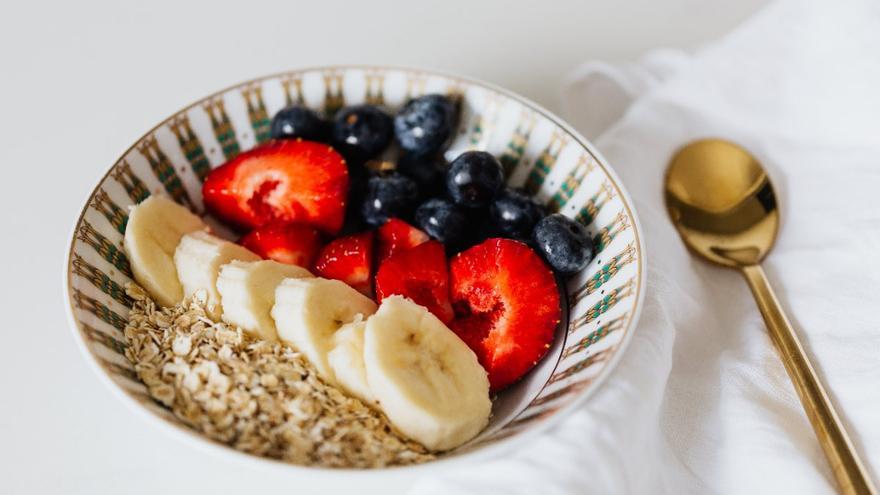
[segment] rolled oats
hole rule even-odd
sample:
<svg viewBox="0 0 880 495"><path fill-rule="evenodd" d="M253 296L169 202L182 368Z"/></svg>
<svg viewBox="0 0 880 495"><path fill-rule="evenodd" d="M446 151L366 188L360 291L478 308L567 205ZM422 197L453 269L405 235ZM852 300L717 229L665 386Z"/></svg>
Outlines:
<svg viewBox="0 0 880 495"><path fill-rule="evenodd" d="M135 302L124 332L129 345L125 353L153 398L170 409L178 419L213 439L245 452L298 464L332 467L370 468L426 462L434 457L425 448L398 435L383 415L321 380L311 365L298 353L283 345L253 339L237 328L211 321L206 314L203 293L172 308L159 308L136 284L129 284L125 289Z"/></svg>

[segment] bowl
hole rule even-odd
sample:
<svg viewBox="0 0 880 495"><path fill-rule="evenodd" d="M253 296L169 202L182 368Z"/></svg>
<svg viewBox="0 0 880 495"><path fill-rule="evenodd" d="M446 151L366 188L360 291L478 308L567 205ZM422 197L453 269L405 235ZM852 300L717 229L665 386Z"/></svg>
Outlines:
<svg viewBox="0 0 880 495"><path fill-rule="evenodd" d="M455 94L462 98L460 125L447 153L448 158L470 149L486 150L498 156L509 175L509 184L524 187L549 208L581 221L596 241L596 256L588 267L564 283L567 312L548 355L522 380L501 393L495 401L490 425L475 439L427 464L389 469L416 469L497 455L563 418L593 393L613 369L627 346L639 316L644 289L645 253L635 209L615 173L593 146L557 117L529 100L487 83L426 70L393 67L341 66L296 70L247 81L205 97L164 120L138 140L101 177L82 208L71 235L65 279L70 325L83 351L107 386L144 418L179 437L226 456L287 469L309 469L245 454L204 437L180 422L149 395L125 355L124 329L130 303L123 286L133 278L121 245L129 208L152 194L164 194L202 215L201 181L212 168L268 139L271 117L287 104L302 103L329 115L346 104L373 103L395 109L414 96L429 93Z"/></svg>

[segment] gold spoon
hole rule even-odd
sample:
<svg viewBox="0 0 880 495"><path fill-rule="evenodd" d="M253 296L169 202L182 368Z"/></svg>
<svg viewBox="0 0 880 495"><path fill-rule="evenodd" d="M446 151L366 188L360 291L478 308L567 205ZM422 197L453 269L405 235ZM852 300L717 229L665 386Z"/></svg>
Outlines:
<svg viewBox="0 0 880 495"><path fill-rule="evenodd" d="M717 139L694 141L679 150L669 163L665 183L665 197L668 213L685 243L693 252L714 263L739 270L747 281L782 360L838 482L841 492L847 494L873 494L877 493L814 369L759 264L773 246L779 227L779 213L773 188L763 168L747 151L735 144Z"/></svg>

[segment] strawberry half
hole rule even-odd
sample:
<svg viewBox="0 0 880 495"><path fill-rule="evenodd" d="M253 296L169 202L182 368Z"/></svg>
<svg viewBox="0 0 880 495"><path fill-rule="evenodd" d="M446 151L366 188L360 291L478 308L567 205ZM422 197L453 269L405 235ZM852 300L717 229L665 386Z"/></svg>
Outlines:
<svg viewBox="0 0 880 495"><path fill-rule="evenodd" d="M275 223L255 229L240 239L238 243L265 259L270 259L283 263L296 265L309 269L321 246L320 234L312 227L306 225Z"/></svg>
<svg viewBox="0 0 880 495"><path fill-rule="evenodd" d="M552 272L534 251L522 242L506 239L492 238L457 255L450 262L451 297L456 316L450 327L475 353L487 372L492 390L497 391L515 382L536 365L549 349L561 317L559 290Z"/></svg>
<svg viewBox="0 0 880 495"><path fill-rule="evenodd" d="M315 273L321 277L339 280L344 282L367 296L371 296L371 282L373 251L373 239L374 235L371 231L336 239L327 244L320 252L314 266Z"/></svg>
<svg viewBox="0 0 880 495"><path fill-rule="evenodd" d="M454 315L449 299L447 262L443 245L436 241L428 241L410 249L399 252L380 264L376 277L377 302L391 295L402 295L425 307L445 323L449 323Z"/></svg>
<svg viewBox="0 0 880 495"><path fill-rule="evenodd" d="M400 251L415 247L428 241L429 237L426 233L410 225L404 221L393 217L378 229L378 257L380 262L389 258L394 254Z"/></svg>
<svg viewBox="0 0 880 495"><path fill-rule="evenodd" d="M203 196L206 207L220 219L245 228L253 228L277 221L309 224L330 233L338 232L343 223L349 180L346 164L341 156L326 144L300 140L277 140L242 153L210 173L203 184Z"/></svg>

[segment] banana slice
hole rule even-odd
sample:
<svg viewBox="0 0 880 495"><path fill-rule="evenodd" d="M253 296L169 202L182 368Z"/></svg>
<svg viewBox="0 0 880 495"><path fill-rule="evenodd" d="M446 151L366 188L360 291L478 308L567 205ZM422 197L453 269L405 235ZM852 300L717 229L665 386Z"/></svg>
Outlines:
<svg viewBox="0 0 880 495"><path fill-rule="evenodd" d="M327 358L328 353L334 346L333 335L342 326L372 314L377 310L373 301L341 281L318 278L308 279L286 279L276 288L275 303L270 314L274 318L279 338L299 351L313 364L321 376L331 383L335 383L335 376Z"/></svg>
<svg viewBox="0 0 880 495"><path fill-rule="evenodd" d="M308 278L314 275L300 267L269 260L261 261L233 261L220 267L220 271L216 283L217 290L220 295L223 321L237 326L253 336L269 341L276 342L278 338L274 321L269 314L275 301L275 290L284 278Z"/></svg>
<svg viewBox="0 0 880 495"><path fill-rule="evenodd" d="M183 287L184 296L188 297L201 290L205 291L207 296L206 309L210 317L216 319L220 317L221 311L221 297L216 288L216 284L220 267L234 260L249 261L258 261L260 257L243 247L205 232L195 232L183 236L174 253L174 261L180 282Z"/></svg>
<svg viewBox="0 0 880 495"><path fill-rule="evenodd" d="M400 296L384 298L378 311L367 320L364 338L364 361L368 384L380 407L395 427L405 435L432 450L447 450L458 446L474 437L487 425L491 409L487 374L478 362L477 357L464 342L424 307Z"/></svg>
<svg viewBox="0 0 880 495"><path fill-rule="evenodd" d="M375 404L375 398L368 385L363 357L364 335L366 325L365 321L359 320L342 326L333 336L334 346L328 354L328 362L335 375L336 380L343 389L353 396L369 404Z"/></svg>
<svg viewBox="0 0 880 495"><path fill-rule="evenodd" d="M180 282L173 258L175 250L183 236L189 233L208 228L204 222L186 208L161 195L153 195L134 207L130 212L124 236L124 250L129 260L136 281L147 290L154 300L161 306L171 306L183 300L183 288Z"/></svg>

